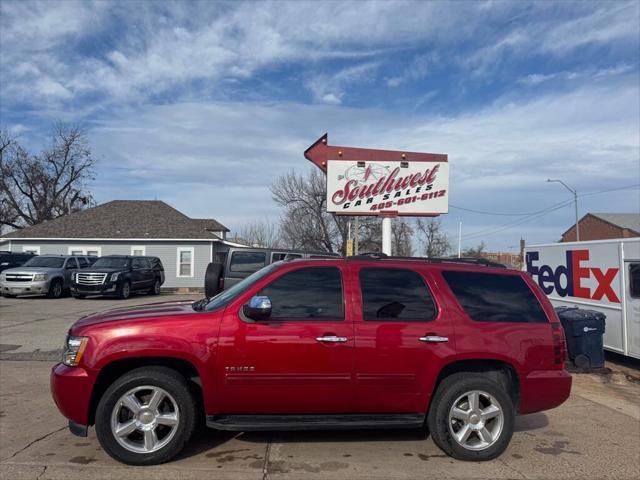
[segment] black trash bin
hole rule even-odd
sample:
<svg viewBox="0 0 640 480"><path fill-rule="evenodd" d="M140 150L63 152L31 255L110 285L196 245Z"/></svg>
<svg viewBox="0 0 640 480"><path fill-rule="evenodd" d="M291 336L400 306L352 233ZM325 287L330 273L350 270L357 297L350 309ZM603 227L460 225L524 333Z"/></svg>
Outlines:
<svg viewBox="0 0 640 480"><path fill-rule="evenodd" d="M564 328L569 359L579 368L600 368L604 366L603 336L605 331L605 322L606 316L600 312L592 310L581 309L576 307L559 307L555 309Z"/></svg>

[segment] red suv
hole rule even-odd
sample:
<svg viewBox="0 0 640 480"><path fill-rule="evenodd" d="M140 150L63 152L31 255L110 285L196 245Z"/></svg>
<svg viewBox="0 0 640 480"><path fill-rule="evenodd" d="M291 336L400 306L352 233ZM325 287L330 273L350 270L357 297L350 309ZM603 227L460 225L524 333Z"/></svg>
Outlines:
<svg viewBox="0 0 640 480"><path fill-rule="evenodd" d="M202 417L210 428L235 431L366 428L428 428L436 444L455 459L488 461L505 451L513 432L515 415L550 409L562 404L570 395L571 377L564 369L565 340L557 315L540 289L525 273L488 266L459 264L451 260L352 257L348 259L291 260L271 264L209 300L192 303L161 303L89 315L76 322L69 331L62 363L55 366L50 380L53 397L73 433L84 437L92 424L103 448L116 459L129 464L144 465L168 461L184 447Z"/></svg>

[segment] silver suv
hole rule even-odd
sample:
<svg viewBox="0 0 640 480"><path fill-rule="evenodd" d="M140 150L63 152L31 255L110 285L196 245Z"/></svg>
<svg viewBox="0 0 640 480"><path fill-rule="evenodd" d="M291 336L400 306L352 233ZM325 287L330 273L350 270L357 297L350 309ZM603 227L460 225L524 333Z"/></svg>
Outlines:
<svg viewBox="0 0 640 480"><path fill-rule="evenodd" d="M46 295L50 298L58 298L69 291L71 273L79 268L84 268L94 263L96 257L55 255L40 255L29 260L20 267L4 270L0 275L0 290L3 296L9 298L21 295Z"/></svg>

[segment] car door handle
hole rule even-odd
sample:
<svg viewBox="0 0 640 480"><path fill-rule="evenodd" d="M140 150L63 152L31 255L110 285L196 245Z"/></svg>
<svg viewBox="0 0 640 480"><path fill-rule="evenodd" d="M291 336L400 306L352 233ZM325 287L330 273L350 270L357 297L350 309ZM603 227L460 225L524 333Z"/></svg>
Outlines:
<svg viewBox="0 0 640 480"><path fill-rule="evenodd" d="M344 343L348 341L348 337L343 337L332 335L328 335L324 336L316 337L316 341L326 343Z"/></svg>
<svg viewBox="0 0 640 480"><path fill-rule="evenodd" d="M448 342L448 337L443 336L431 335L426 335L428 336L419 337L420 342L431 343L441 343Z"/></svg>

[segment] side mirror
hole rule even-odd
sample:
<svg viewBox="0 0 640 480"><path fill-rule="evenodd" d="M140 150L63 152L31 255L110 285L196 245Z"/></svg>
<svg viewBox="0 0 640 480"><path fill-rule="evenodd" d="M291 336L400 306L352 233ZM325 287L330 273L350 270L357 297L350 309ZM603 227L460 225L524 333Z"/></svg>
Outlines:
<svg viewBox="0 0 640 480"><path fill-rule="evenodd" d="M271 302L269 296L255 296L250 299L249 303L243 306L243 312L245 316L253 320L259 321L268 319L271 315Z"/></svg>

